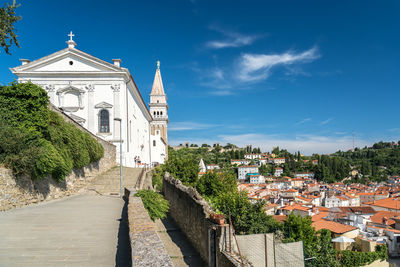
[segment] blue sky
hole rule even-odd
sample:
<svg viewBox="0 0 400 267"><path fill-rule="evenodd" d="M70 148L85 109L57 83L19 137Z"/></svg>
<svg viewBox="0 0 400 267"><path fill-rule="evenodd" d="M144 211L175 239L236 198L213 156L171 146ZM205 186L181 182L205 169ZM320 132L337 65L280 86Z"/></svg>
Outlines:
<svg viewBox="0 0 400 267"><path fill-rule="evenodd" d="M198 143L230 142L240 145L253 144L268 150L277 145L294 151L326 153L351 148L353 130L356 146L363 146L382 140L400 140L399 98L400 74L400 2L394 1L193 1L76 1L37 1L22 1L18 13L24 17L17 25L21 48L13 48L11 56L0 53L0 83L6 84L15 78L7 68L20 65L18 58L36 59L66 47L67 34L73 30L78 49L110 62L112 58L122 58L122 66L129 68L146 102L151 88L157 59L161 60L161 70L170 108L169 142L175 145L186 141Z"/></svg>

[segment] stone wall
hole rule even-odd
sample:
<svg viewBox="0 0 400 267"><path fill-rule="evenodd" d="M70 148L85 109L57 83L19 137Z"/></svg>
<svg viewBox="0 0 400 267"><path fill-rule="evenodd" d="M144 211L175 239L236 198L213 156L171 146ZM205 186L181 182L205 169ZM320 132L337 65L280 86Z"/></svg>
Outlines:
<svg viewBox="0 0 400 267"><path fill-rule="evenodd" d="M173 264L165 248L156 231L155 225L149 216L144 206L140 197L133 197L135 190L132 190L125 188L125 197L128 202L128 212L129 234L131 244L132 262L132 266L139 267L145 267L149 266L160 267L173 267Z"/></svg>
<svg viewBox="0 0 400 267"><path fill-rule="evenodd" d="M32 181L30 177L15 177L10 170L0 166L0 211L8 210L17 207L52 199L55 199L71 195L83 190L89 181L99 174L106 171L116 165L116 147L111 143L95 136L78 124L65 114L53 106L50 108L63 116L65 120L75 124L81 130L87 132L99 142L104 147L104 157L98 162L92 163L85 167L80 169L74 169L63 181L57 182L49 176L37 181Z"/></svg>
<svg viewBox="0 0 400 267"><path fill-rule="evenodd" d="M169 212L171 216L206 263L210 266L228 267L241 266L239 262L234 255L230 255L226 251L227 244L232 238L227 237L228 225L216 225L209 220L212 209L209 205L194 188L185 186L178 180L166 173L164 177L162 191L165 198L169 201L170 207ZM213 249L216 253L212 253ZM245 266L249 266L247 263Z"/></svg>

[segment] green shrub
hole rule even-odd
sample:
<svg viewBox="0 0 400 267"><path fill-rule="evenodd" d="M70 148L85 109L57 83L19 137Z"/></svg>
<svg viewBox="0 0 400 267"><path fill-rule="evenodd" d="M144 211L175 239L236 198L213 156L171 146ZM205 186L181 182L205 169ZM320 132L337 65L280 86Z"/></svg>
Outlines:
<svg viewBox="0 0 400 267"><path fill-rule="evenodd" d="M74 168L81 168L87 165L91 162L99 161L104 155L104 149L94 138L87 133L83 132L72 124L65 121L63 119L60 115L54 112L50 112L49 139L62 156L65 161L66 166L71 169Z"/></svg>
<svg viewBox="0 0 400 267"><path fill-rule="evenodd" d="M40 179L47 175L52 174L53 178L57 180L61 180L71 171L65 163L63 159L54 146L48 141L44 139L41 139L39 145L38 143L38 148L39 152L35 158L34 173L34 177Z"/></svg>
<svg viewBox="0 0 400 267"><path fill-rule="evenodd" d="M152 171L152 185L154 189L160 191L162 190L163 180L164 171L163 169L163 165L155 167Z"/></svg>
<svg viewBox="0 0 400 267"><path fill-rule="evenodd" d="M25 129L25 130L37 132L41 134L45 134L49 123L49 111L48 106L49 102L47 94L45 90L38 86L30 82L26 83L13 83L9 86L0 86L0 116L12 126Z"/></svg>
<svg viewBox="0 0 400 267"><path fill-rule="evenodd" d="M87 165L91 162L95 162L102 158L104 154L104 149L91 135L86 132L80 130L71 123L66 122L60 115L55 112L49 110L47 93L41 88L29 82L24 84L12 84L9 86L0 87L0 163L11 169L16 176L24 175L28 175L34 179L40 179L51 174L55 179L60 180L70 173L73 168L81 168Z"/></svg>
<svg viewBox="0 0 400 267"><path fill-rule="evenodd" d="M160 194L151 190L140 190L134 195L137 197L141 197L143 203L150 217L153 221L158 218L162 219L165 218L169 208L169 204L167 200Z"/></svg>
<svg viewBox="0 0 400 267"><path fill-rule="evenodd" d="M104 155L104 150L103 146L98 143L96 139L91 136L87 133L84 133L84 137L87 151L88 151L90 159L90 162L96 162L100 160Z"/></svg>
<svg viewBox="0 0 400 267"><path fill-rule="evenodd" d="M375 261L378 260L386 260L388 257L388 250L386 245L380 245L376 247L376 251L374 252L364 252L350 251L344 250L346 251L340 251L338 254L338 258L339 256L341 266L347 266L345 267L356 266L362 266L370 264Z"/></svg>

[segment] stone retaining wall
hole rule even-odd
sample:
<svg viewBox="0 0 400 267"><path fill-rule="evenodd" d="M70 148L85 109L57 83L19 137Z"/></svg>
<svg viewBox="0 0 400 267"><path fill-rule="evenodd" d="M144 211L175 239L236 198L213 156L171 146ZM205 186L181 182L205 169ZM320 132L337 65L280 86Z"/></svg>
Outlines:
<svg viewBox="0 0 400 267"><path fill-rule="evenodd" d="M94 135L75 122L67 115L63 113L52 105L50 108L63 116L65 120L74 124L81 130L87 132L99 142L104 147L104 157L98 162L92 163L85 167L80 169L74 169L63 181L58 182L51 178L51 176L45 177L39 181L32 181L30 177L15 177L10 170L0 166L0 211L8 210L17 207L46 200L55 199L71 195L76 193L83 189L92 178L116 165L116 148L113 144Z"/></svg>
<svg viewBox="0 0 400 267"><path fill-rule="evenodd" d="M162 191L165 198L169 201L170 207L169 213L174 220L187 237L194 247L199 253L203 259L210 266L227 267L242 266L235 258L224 251L229 239L226 233L228 232L228 225L219 226L211 222L209 219L212 209L209 205L195 189L184 185L178 180L166 173L164 177ZM211 252L215 246L215 253ZM215 241L212 236L215 232ZM250 266L246 264L244 266Z"/></svg>
<svg viewBox="0 0 400 267"><path fill-rule="evenodd" d="M132 266L139 267L151 266L156 267L173 267L172 262L165 248L156 231L155 225L149 216L144 206L140 197L134 197L135 190L125 189L125 193L126 201L128 201L128 211L129 233L131 244L132 262Z"/></svg>

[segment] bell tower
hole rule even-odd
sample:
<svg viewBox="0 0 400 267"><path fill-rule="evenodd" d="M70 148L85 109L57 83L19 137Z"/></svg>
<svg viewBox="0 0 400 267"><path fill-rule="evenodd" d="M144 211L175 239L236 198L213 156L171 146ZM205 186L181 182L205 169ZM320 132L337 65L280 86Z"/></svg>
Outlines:
<svg viewBox="0 0 400 267"><path fill-rule="evenodd" d="M157 68L155 74L154 80L150 97L150 104L149 102L150 112L153 116L153 120L151 123L151 135L155 136L159 135L164 142L166 146L166 152L167 154L168 140L167 130L168 120L168 116L167 112L168 110L167 97L165 93L161 76L160 67L160 61L157 61Z"/></svg>

